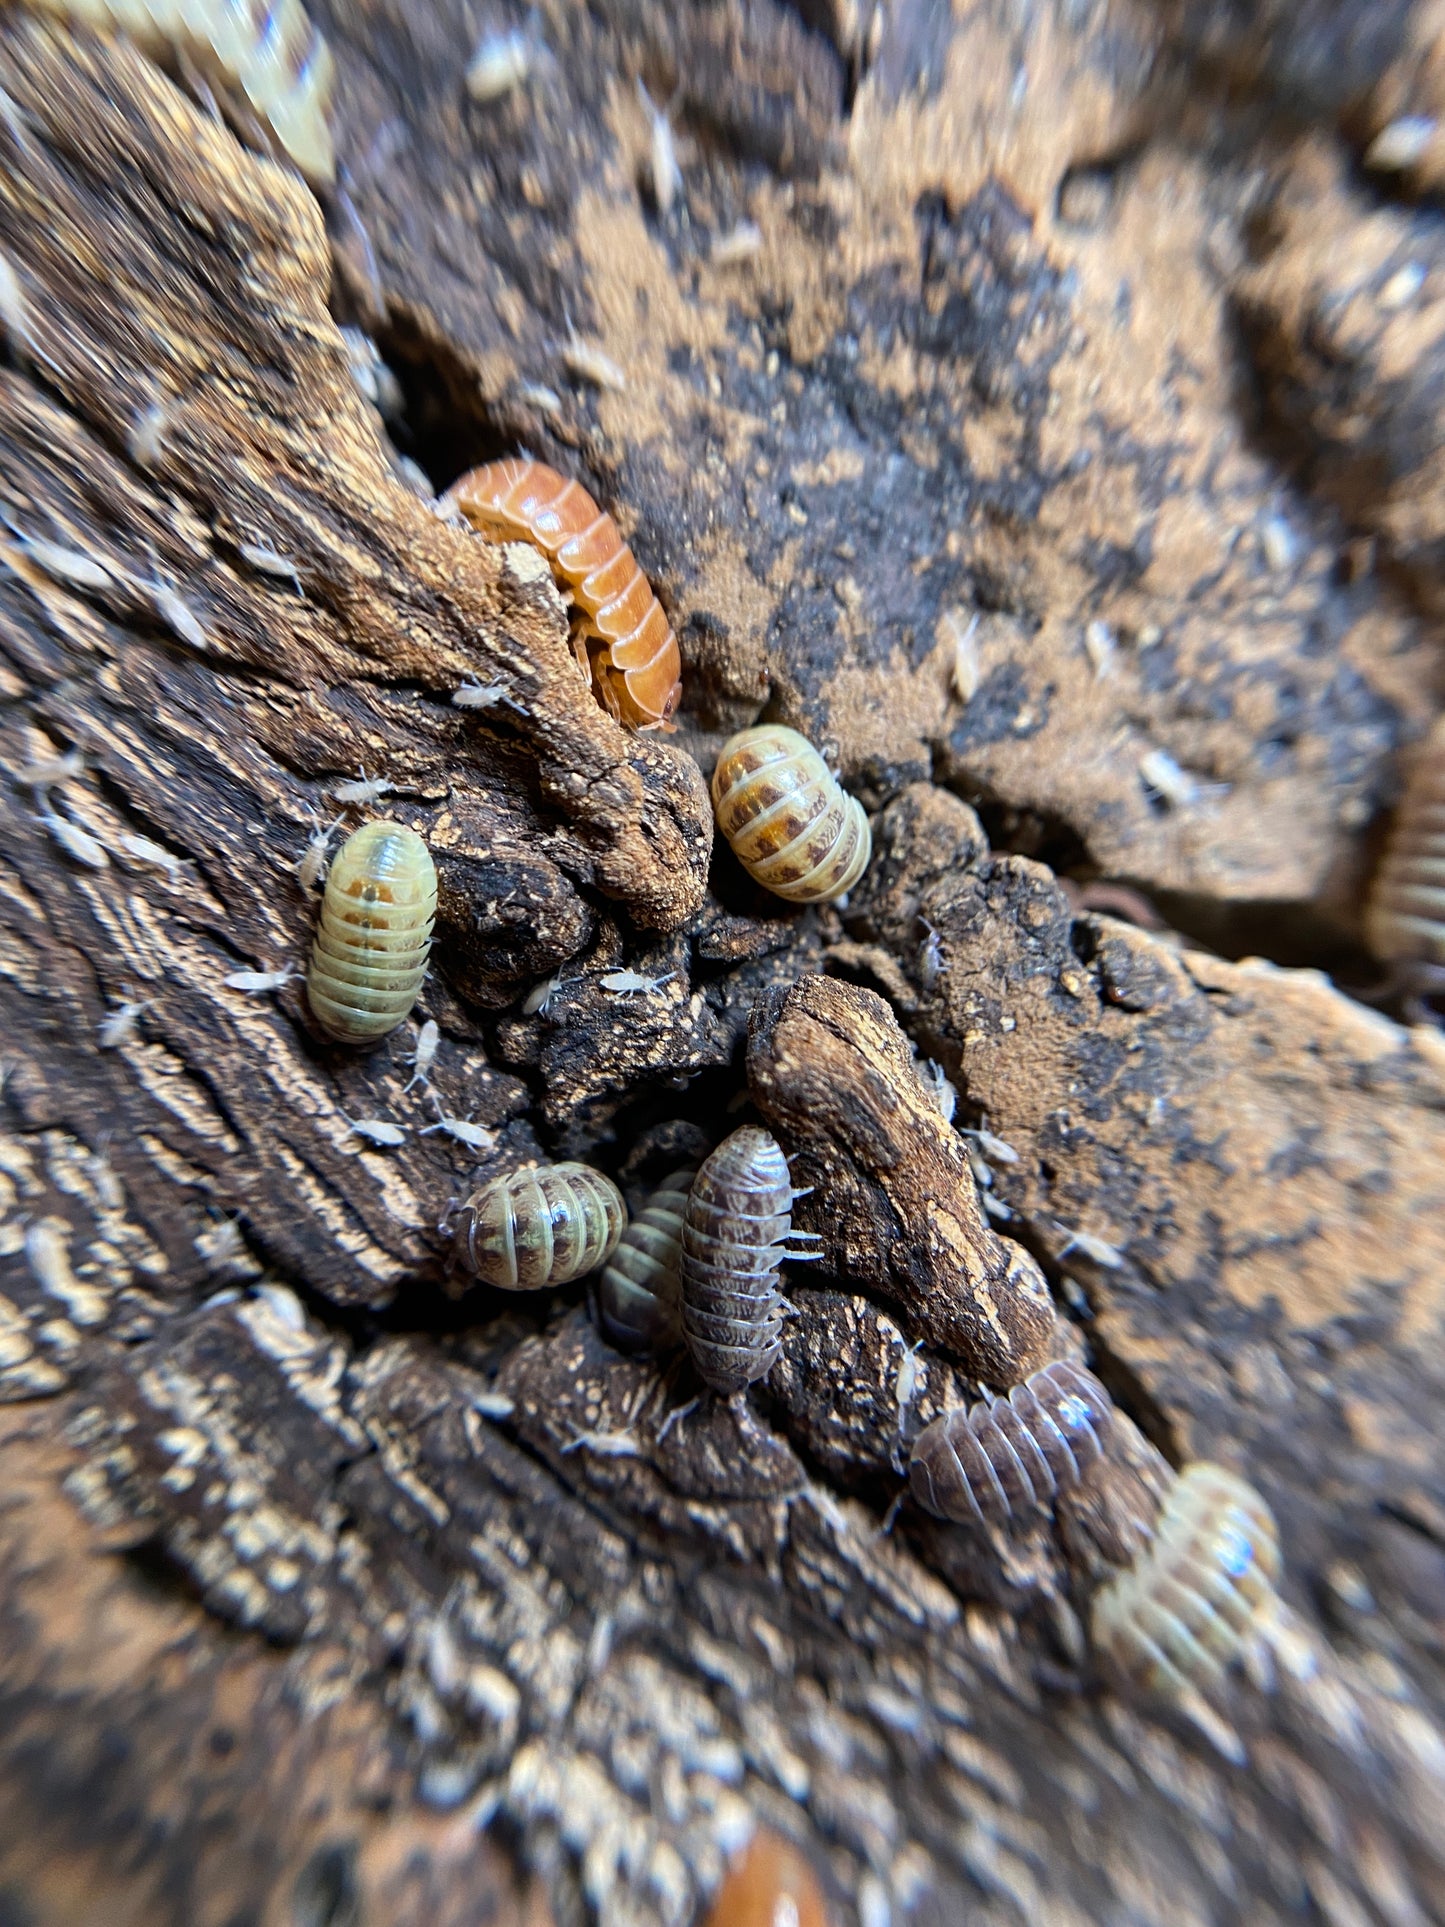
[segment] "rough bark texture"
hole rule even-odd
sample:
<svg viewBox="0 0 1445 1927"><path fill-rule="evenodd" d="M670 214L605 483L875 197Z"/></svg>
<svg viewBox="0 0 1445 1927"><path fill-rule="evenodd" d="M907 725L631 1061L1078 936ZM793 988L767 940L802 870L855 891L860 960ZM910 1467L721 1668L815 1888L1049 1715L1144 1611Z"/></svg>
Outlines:
<svg viewBox="0 0 1445 1927"><path fill-rule="evenodd" d="M1392 116L1434 112L1441 68L1429 7L1113 8L600 1L538 10L528 77L491 103L465 93L476 10L386 1L319 13L335 48L342 191L325 210L129 47L0 12L0 760L6 765L0 1122L0 1917L28 1922L680 1924L700 1919L730 1851L759 1817L805 1844L844 1923L1371 1920L1406 1927L1445 1915L1444 1049L1286 963L1329 963L1362 984L1357 901L1379 815L1438 700L1440 243L1430 156L1389 190L1351 164ZM638 1192L747 1117L748 1097L792 1155L827 1262L790 1272L784 1360L744 1403L702 1402L684 1361L623 1360L600 1341L580 1287L547 1302L449 1296L437 1221L479 1168L439 1116L491 1127L483 1175L543 1154L590 1157ZM1250 1756L1236 1769L1164 1708L1114 1696L1095 1675L1081 1625L1159 1454L1240 1468L1281 1521L1292 1659L1271 1692L1241 1679L1227 1712ZM408 1085L412 1027L363 1056L319 1040L297 981L251 995L227 974L302 966L316 909L295 864L360 767L394 786L376 805L424 831L441 871L431 1085ZM677 738L629 737L598 708L572 663L562 602L530 549L495 549L435 514L425 487L518 446L577 475L615 512L679 629L687 686ZM905 1507L881 1530L920 1425L1052 1355L1086 1358L1120 1402L1120 1456L1049 1527L977 1539ZM724 732L766 713L807 729L874 813L875 862L846 905L799 913L760 899L712 833L702 776ZM372 328L402 382L389 430L357 389L334 315ZM1078 909L1100 877L1156 898L1194 942ZM637 80L671 110L684 187L662 207ZM954 1079L972 1151L919 1082L915 1049ZM85 765L36 790L16 775L74 746ZM581 343L621 365L622 388L582 373ZM465 680L506 689L486 711L451 706ZM379 1117L407 1133L383 1152L349 1127ZM620 967L659 981L623 998L600 981Z"/></svg>

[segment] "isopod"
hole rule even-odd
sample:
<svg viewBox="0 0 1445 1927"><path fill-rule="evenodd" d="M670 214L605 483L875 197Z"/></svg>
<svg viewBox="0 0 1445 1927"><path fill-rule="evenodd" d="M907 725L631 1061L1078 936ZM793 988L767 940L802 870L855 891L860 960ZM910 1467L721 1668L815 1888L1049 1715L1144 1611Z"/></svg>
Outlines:
<svg viewBox="0 0 1445 1927"><path fill-rule="evenodd" d="M912 1494L931 1514L959 1523L1004 1527L1048 1506L1055 1496L1076 1486L1087 1469L1101 1458L1112 1422L1113 1402L1094 1375L1068 1362L1055 1362L1034 1373L1006 1395L949 1411L925 1427L911 1449L909 1476Z"/></svg>
<svg viewBox="0 0 1445 1927"><path fill-rule="evenodd" d="M684 1208L695 1173L694 1166L675 1171L663 1180L638 1216L630 1222L600 1278L597 1289L598 1324L609 1342L621 1351L662 1353L681 1340L679 1263Z"/></svg>
<svg viewBox="0 0 1445 1927"><path fill-rule="evenodd" d="M394 790L395 786L391 779L383 777L367 778L363 769L358 777L333 787L330 793L337 801L349 805L365 805L379 800Z"/></svg>
<svg viewBox="0 0 1445 1927"><path fill-rule="evenodd" d="M330 50L295 0L143 0L37 0L44 10L60 17L130 33L147 54L181 51L224 87L238 89L301 172L314 184L329 185L335 177L334 151L327 119L333 72Z"/></svg>
<svg viewBox="0 0 1445 1927"><path fill-rule="evenodd" d="M295 874L300 887L309 894L321 880L325 871L331 840L345 820L343 816L335 819L328 825L317 823L295 868Z"/></svg>
<svg viewBox="0 0 1445 1927"><path fill-rule="evenodd" d="M600 987L615 995L622 996L640 993L650 994L661 988L675 977L676 972L669 972L657 977L650 977L631 969L621 969L604 975L599 979Z"/></svg>
<svg viewBox="0 0 1445 1927"><path fill-rule="evenodd" d="M465 1267L486 1282L504 1290L528 1291L560 1286L596 1268L612 1254L627 1222L626 1206L612 1181L583 1163L565 1162L524 1170L488 1181L471 1195L460 1210L455 1231L455 1252Z"/></svg>
<svg viewBox="0 0 1445 1927"><path fill-rule="evenodd" d="M1365 921L1367 939L1376 955L1389 962L1416 961L1445 967L1445 722L1442 718L1419 749L1386 851L1371 891Z"/></svg>
<svg viewBox="0 0 1445 1927"><path fill-rule="evenodd" d="M371 1143L381 1147L394 1148L405 1142L406 1130L386 1119L372 1118L355 1120L345 1117L349 1134L358 1136Z"/></svg>
<svg viewBox="0 0 1445 1927"><path fill-rule="evenodd" d="M1229 1666L1247 1653L1273 1616L1281 1560L1277 1529L1263 1498L1246 1482L1223 1466L1202 1460L1185 1468L1167 1494L1152 1540L1133 1565L1111 1579L1095 1596L1091 1621L1093 1643L1128 1679L1190 1709L1200 1693L1219 1687Z"/></svg>
<svg viewBox="0 0 1445 1927"><path fill-rule="evenodd" d="M104 1050L116 1049L134 1040L137 1032L137 1019L149 1007L146 1002L127 1001L114 1008L98 1026L98 1047Z"/></svg>
<svg viewBox="0 0 1445 1927"><path fill-rule="evenodd" d="M636 730L668 729L681 694L680 655L672 628L614 521L580 485L539 462L512 458L477 468L465 473L447 494L474 527L497 541L524 539L541 548L581 614L574 635L574 650L598 697L613 716Z"/></svg>
<svg viewBox="0 0 1445 1927"><path fill-rule="evenodd" d="M378 820L355 831L339 849L328 876L308 975L307 994L316 1021L327 1034L344 1043L369 1044L390 1033L410 1015L425 973L437 903L437 872L424 840L414 831L394 821Z"/></svg>
<svg viewBox="0 0 1445 1927"><path fill-rule="evenodd" d="M815 748L795 729L771 724L746 729L730 739L721 752L712 778L711 791L716 821L744 867L758 884L785 899L797 902L829 902L845 894L861 877L871 856L871 829L860 803L845 794Z"/></svg>
<svg viewBox="0 0 1445 1927"><path fill-rule="evenodd" d="M240 970L227 974L222 980L223 986L250 994L264 994L284 986L290 981L295 973L287 966L272 970Z"/></svg>
<svg viewBox="0 0 1445 1927"><path fill-rule="evenodd" d="M437 1055L440 1042L439 1024L433 1019L426 1019L419 1032L412 1061L412 1075L404 1089L404 1093L409 1091L419 1082L425 1085L429 1084L429 1074Z"/></svg>
<svg viewBox="0 0 1445 1927"><path fill-rule="evenodd" d="M117 839L118 847L136 863L162 872L170 884L176 885L184 876L185 862L164 846L145 836L124 831Z"/></svg>
<svg viewBox="0 0 1445 1927"><path fill-rule="evenodd" d="M782 1150L767 1130L745 1125L725 1139L702 1164L685 1205L680 1258L682 1332L699 1375L713 1390L730 1396L768 1373L780 1355L783 1310L777 1270L781 1260L816 1257L786 1247L795 1192Z"/></svg>
<svg viewBox="0 0 1445 1927"><path fill-rule="evenodd" d="M734 1862L717 1893L706 1927L827 1927L827 1914L821 1886L808 1858L788 1840L761 1826L754 1831L747 1845Z"/></svg>
<svg viewBox="0 0 1445 1927"><path fill-rule="evenodd" d="M91 869L98 870L110 868L109 858L105 847L99 840L76 824L48 810L40 810L37 815L56 842L76 861Z"/></svg>

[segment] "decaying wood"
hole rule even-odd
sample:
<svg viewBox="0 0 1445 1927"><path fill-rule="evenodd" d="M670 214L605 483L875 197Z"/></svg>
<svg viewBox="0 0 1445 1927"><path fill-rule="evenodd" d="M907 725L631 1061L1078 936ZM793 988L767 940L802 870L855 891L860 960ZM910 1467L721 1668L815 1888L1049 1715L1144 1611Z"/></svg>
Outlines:
<svg viewBox="0 0 1445 1927"><path fill-rule="evenodd" d="M0 759L5 765L0 1511L0 1910L53 1927L84 1921L692 1923L755 1818L808 1848L845 1922L1424 1920L1444 1914L1442 1317L1445 1053L1308 974L1235 963L1073 908L1054 872L1022 850L1220 904L1339 891L1400 742L1423 724L1431 465L1402 462L1368 515L1325 460L1285 561L1274 468L1238 418L1231 312L1257 347L1270 420L1328 455L1351 437L1314 353L1328 270L1310 224L1189 145L1150 141L1195 50L1167 21L942 9L608 4L539 12L534 70L495 102L465 95L476 20L460 5L319 12L336 40L343 200L322 210L126 46L0 14L0 253L14 283L0 388ZM1243 1470L1280 1518L1290 1632L1274 1689L1237 1682L1243 1770L1163 1710L1106 1691L1081 1635L1091 1588L1120 1551L1121 1489L1089 1483L1037 1531L975 1537L892 1502L922 1424L1050 1355L1087 1356L1120 1404L1124 1477L1205 1454ZM595 1158L637 1195L753 1113L778 1132L829 1262L791 1275L782 1363L745 1403L706 1399L682 1359L624 1359L601 1341L579 1287L538 1303L445 1294L439 1217L479 1171L440 1117L494 1129L481 1176L541 1155ZM681 636L687 691L680 744L623 734L579 678L548 572L436 515L355 387L328 293L384 331L432 483L517 444L582 476L620 517ZM378 808L425 831L442 879L435 963L416 1016L439 1024L437 1057L412 1086L413 1026L365 1056L320 1041L296 981L247 992L225 977L302 969L316 902L294 873L316 827ZM765 704L827 744L874 812L875 861L845 906L779 913L712 844L700 763ZM638 78L672 110L686 158L681 202L648 212ZM1305 158L1288 180L1389 271L1358 191ZM1139 758L1155 745L1231 794L1177 807L1140 785ZM1005 1159L964 1143L919 1080L913 1050L937 1058ZM1362 334L1355 379L1390 428L1397 337ZM982 606L974 693L959 697L953 603ZM1163 313L1207 313L1187 367ZM584 379L582 341L621 365L622 389ZM373 805L334 799L361 772L395 786ZM468 680L507 699L455 708Z"/></svg>

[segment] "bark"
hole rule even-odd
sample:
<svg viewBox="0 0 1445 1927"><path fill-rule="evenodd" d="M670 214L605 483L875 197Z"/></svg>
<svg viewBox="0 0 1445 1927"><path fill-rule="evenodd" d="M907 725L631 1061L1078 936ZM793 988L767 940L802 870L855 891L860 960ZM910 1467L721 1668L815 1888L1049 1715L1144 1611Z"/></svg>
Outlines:
<svg viewBox="0 0 1445 1927"><path fill-rule="evenodd" d="M1283 902L1273 956L1364 973L1354 897L1398 749L1429 717L1435 457L1401 438L1435 407L1429 274L1417 309L1333 293L1440 251L1422 214L1370 203L1336 151L1434 72L1402 27L1331 91L1298 82L1333 15L1208 37L1159 13L897 8L560 4L532 25L533 72L499 102L465 96L473 13L388 3L331 19L342 190L325 209L122 41L0 15L0 252L13 280L0 389L0 738L5 814L0 1292L0 1913L38 1922L699 1921L733 1846L759 1818L804 1844L843 1922L1423 1920L1443 1913L1441 1290L1445 1052L1306 971L1242 962L1074 908L1056 872L1132 885L1221 942ZM701 1400L684 1360L624 1360L600 1340L580 1286L539 1302L453 1288L438 1220L473 1180L541 1155L589 1157L640 1193L754 1113L792 1156L827 1262L790 1273L784 1360L746 1402ZM1260 1487L1282 1525L1293 1666L1232 1690L1243 1769L1170 1712L1100 1680L1083 1637L1090 1597L1160 1459L1222 1458ZM617 513L682 636L688 694L676 740L623 733L576 674L562 601L528 549L490 547L428 499L468 464L520 446L577 474ZM297 978L261 995L226 986L236 970L302 970L317 907L295 866L360 769L393 787L373 804L424 831L442 876L436 961L418 1010L442 1031L429 1085L409 1084L415 1027L360 1055L318 1037ZM1051 1527L990 1540L892 1506L908 1444L930 1417L1055 1355L1088 1358L1121 1406L1119 1458ZM875 861L847 905L798 912L761 900L713 835L702 774L723 734L766 708L824 743L874 813ZM404 390L388 428L357 387L336 317L375 329ZM686 185L662 208L636 79L673 114ZM937 1058L1001 1153L969 1149L919 1081L914 1051ZM1139 776L1155 747L1228 794L1162 799ZM1222 158L1184 96L1223 74L1236 150ZM621 390L579 375L579 339L624 366ZM463 681L504 684L509 701L469 712L449 700ZM36 788L22 773L74 747L84 761ZM622 966L661 981L622 999L600 980ZM1358 486L1377 446L1393 453L1383 496ZM380 1117L406 1132L385 1151L350 1130ZM438 1119L494 1130L480 1161Z"/></svg>

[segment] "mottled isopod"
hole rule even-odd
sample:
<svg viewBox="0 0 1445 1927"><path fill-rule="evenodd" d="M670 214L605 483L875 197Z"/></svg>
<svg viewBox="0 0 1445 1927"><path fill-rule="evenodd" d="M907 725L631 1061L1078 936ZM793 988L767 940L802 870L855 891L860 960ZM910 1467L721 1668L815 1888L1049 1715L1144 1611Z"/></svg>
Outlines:
<svg viewBox="0 0 1445 1927"><path fill-rule="evenodd" d="M730 1396L766 1374L781 1354L782 1311L777 1269L782 1259L809 1256L786 1249L795 1192L783 1152L768 1131L746 1125L733 1133L706 1158L695 1179L685 1207L680 1259L682 1333L700 1377L714 1390Z"/></svg>
<svg viewBox="0 0 1445 1927"><path fill-rule="evenodd" d="M827 1927L828 1915L820 1883L808 1859L796 1846L767 1828L758 1828L729 1870L717 1894L706 1927Z"/></svg>
<svg viewBox="0 0 1445 1927"><path fill-rule="evenodd" d="M329 49L297 0L36 0L41 9L62 18L131 34L146 53L157 54L173 48L185 54L224 88L237 88L301 172L315 184L330 184L336 171L327 117L334 69Z"/></svg>
<svg viewBox="0 0 1445 1927"><path fill-rule="evenodd" d="M454 1237L456 1255L465 1267L487 1283L510 1291L530 1291L563 1285L596 1268L612 1254L627 1222L626 1208L616 1186L602 1174L581 1163L567 1162L524 1170L486 1182L468 1198L458 1214Z"/></svg>
<svg viewBox="0 0 1445 1927"><path fill-rule="evenodd" d="M630 1222L600 1278L597 1289L598 1323L608 1342L621 1351L662 1353L681 1341L679 1263L684 1210L696 1167L687 1167L665 1177L637 1217Z"/></svg>
<svg viewBox="0 0 1445 1927"><path fill-rule="evenodd" d="M1199 1692L1219 1687L1231 1662L1244 1656L1273 1615L1281 1563L1277 1529L1264 1500L1249 1484L1221 1465L1200 1461L1186 1467L1167 1494L1151 1543L1135 1563L1100 1588L1091 1611L1094 1643L1128 1679L1187 1706Z"/></svg>
<svg viewBox="0 0 1445 1927"><path fill-rule="evenodd" d="M333 1038L356 1045L374 1042L398 1027L412 1010L425 972L437 902L436 870L425 842L413 829L382 819L361 827L340 847L328 876L307 982L308 999L318 1024Z"/></svg>
<svg viewBox="0 0 1445 1927"><path fill-rule="evenodd" d="M845 794L815 748L798 732L780 725L762 725L739 732L724 746L713 774L711 791L716 821L744 867L758 884L792 902L828 902L840 897L861 877L871 855L871 828L859 802Z"/></svg>
<svg viewBox="0 0 1445 1927"><path fill-rule="evenodd" d="M1366 913L1366 935L1375 955L1388 962L1414 961L1445 967L1445 719L1441 719L1418 750L1380 870L1375 878Z"/></svg>
<svg viewBox="0 0 1445 1927"><path fill-rule="evenodd" d="M679 649L668 620L613 520L580 485L537 461L510 459L469 470L446 496L478 530L499 541L525 539L541 548L582 616L573 644L600 700L615 717L635 730L668 728L681 693Z"/></svg>
<svg viewBox="0 0 1445 1927"><path fill-rule="evenodd" d="M912 1495L933 1515L961 1523L1002 1527L1048 1506L1055 1496L1072 1488L1101 1456L1112 1419L1113 1404L1103 1386L1088 1372L1065 1361L1043 1367L1010 1391L1008 1396L949 1411L925 1427L912 1447L909 1472Z"/></svg>

